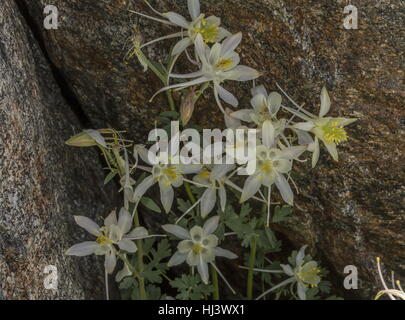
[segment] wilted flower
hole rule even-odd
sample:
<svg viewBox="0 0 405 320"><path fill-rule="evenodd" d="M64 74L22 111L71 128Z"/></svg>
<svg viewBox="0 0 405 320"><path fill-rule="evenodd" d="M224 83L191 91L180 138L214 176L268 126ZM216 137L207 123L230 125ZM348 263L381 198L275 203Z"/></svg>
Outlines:
<svg viewBox="0 0 405 320"><path fill-rule="evenodd" d="M218 42L231 34L219 25L222 23L220 18L213 16L205 17L205 15L200 13L200 4L199 0L187 0L188 8L192 21L188 21L182 16L174 12L161 13L152 8L147 1L145 1L154 12L160 16L160 18L154 18L138 12L132 11L144 17L169 25L176 26L182 28L182 31L177 33L172 34L153 40L143 45L142 47L163 40L173 38L182 38L174 47L172 51L172 55L178 55L185 51L189 46L193 44L197 36L200 35L205 43L213 43Z"/></svg>
<svg viewBox="0 0 405 320"><path fill-rule="evenodd" d="M88 129L72 137L68 140L65 143L70 146L79 147L88 147L100 145L104 147L107 147L106 141L102 135L99 130Z"/></svg>
<svg viewBox="0 0 405 320"><path fill-rule="evenodd" d="M263 145L258 146L256 149L256 158L251 160L256 162L255 167L256 168L254 173L248 177L245 183L240 201L243 202L249 199L257 193L262 185L269 187L269 188L274 184L276 185L284 201L291 205L293 202L293 193L287 180L283 175L291 171L292 165L292 160L297 158L304 152L306 148L302 146L279 149L275 147L275 130L270 121L266 121L263 125Z"/></svg>
<svg viewBox="0 0 405 320"><path fill-rule="evenodd" d="M217 198L217 191L220 200L220 204L222 211L224 211L227 199L225 186L226 174L230 171L236 167L233 165L222 164L218 164L211 167L212 168L207 168L194 177L194 181L202 185L206 185L206 189L203 194L201 198L201 216L204 218L212 211L215 206Z"/></svg>
<svg viewBox="0 0 405 320"><path fill-rule="evenodd" d="M319 144L319 140L321 140L334 160L338 161L337 145L347 140L348 136L344 128L346 126L356 121L357 119L336 118L324 116L329 112L331 103L328 93L325 87L323 87L321 93L320 100L321 98L321 105L319 115L318 117L304 110L300 111L285 107L289 111L306 121L301 123L297 123L292 126L293 128L304 131L309 131L315 135L315 140L309 146L309 151L313 152L312 165L314 168L319 158L320 149Z"/></svg>
<svg viewBox="0 0 405 320"><path fill-rule="evenodd" d="M196 266L203 282L208 284L209 277L208 264L213 264L215 257L219 256L231 259L237 258L236 255L229 251L218 247L218 238L212 233L217 229L219 221L219 216L215 216L207 220L202 228L198 226L194 227L189 231L177 225L165 225L161 227L166 231L183 240L179 243L177 248L178 250L171 258L168 263L168 266L175 266L181 264L186 261L188 265L194 267Z"/></svg>
<svg viewBox="0 0 405 320"><path fill-rule="evenodd" d="M124 208L122 208L119 213L118 222L117 219L116 212L112 211L108 217L104 221L104 226L100 228L95 222L88 218L83 216L75 216L74 218L77 224L91 234L97 237L95 241L88 241L77 244L73 246L66 251L66 255L85 256L93 254L100 255L105 255L105 269L110 274L114 271L116 264L116 259L117 247L129 253L134 253L137 251L137 247L133 240L142 239L148 237L148 232L145 228L141 227L136 228L131 231L133 219L130 213Z"/></svg>
<svg viewBox="0 0 405 320"><path fill-rule="evenodd" d="M195 99L196 95L194 90L191 90L187 95L182 102L180 107L180 111L181 121L183 126L186 126L189 121L191 118L194 111L195 103Z"/></svg>
<svg viewBox="0 0 405 320"><path fill-rule="evenodd" d="M239 33L225 39L222 43L215 43L211 49L204 43L203 38L200 34L197 35L195 44L198 57L202 65L201 69L196 72L182 75L170 74L170 77L182 79L191 78L195 78L194 80L165 87L158 91L155 95L164 91L175 88L183 88L208 82L212 82L214 86L214 94L218 105L223 113L225 112L220 101L220 99L235 107L238 105L238 101L234 95L222 87L221 83L227 80L242 81L247 81L255 79L259 77L260 73L254 69L243 65L239 65L240 59L239 55L234 51L241 41L243 35Z"/></svg>

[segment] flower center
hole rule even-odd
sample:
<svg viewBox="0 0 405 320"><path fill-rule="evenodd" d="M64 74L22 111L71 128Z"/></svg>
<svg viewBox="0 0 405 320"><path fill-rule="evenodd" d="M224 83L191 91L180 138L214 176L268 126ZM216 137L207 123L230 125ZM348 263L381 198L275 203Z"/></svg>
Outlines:
<svg viewBox="0 0 405 320"><path fill-rule="evenodd" d="M99 236L96 240L96 241L98 244L107 245L112 244L112 240L107 237L103 235Z"/></svg>
<svg viewBox="0 0 405 320"><path fill-rule="evenodd" d="M192 250L196 255L200 254L203 248L200 244L194 244L192 248Z"/></svg>
<svg viewBox="0 0 405 320"><path fill-rule="evenodd" d="M163 169L163 174L166 175L169 180L175 180L178 176L175 170L175 168L171 167L169 168L167 168Z"/></svg>
<svg viewBox="0 0 405 320"><path fill-rule="evenodd" d="M196 28L198 27L193 28L193 31L201 34L205 43L215 43L219 36L219 28L217 25L213 24L209 24L206 19L202 19L200 26L200 27Z"/></svg>
<svg viewBox="0 0 405 320"><path fill-rule="evenodd" d="M232 64L233 63L232 59L221 59L216 65L216 69L223 70L229 69L229 68Z"/></svg>
<svg viewBox="0 0 405 320"><path fill-rule="evenodd" d="M272 172L273 170L273 165L271 160L266 160L262 162L260 166L260 170L268 174Z"/></svg>
<svg viewBox="0 0 405 320"><path fill-rule="evenodd" d="M305 265L302 267L300 267L298 272L297 273L298 278L308 286L315 287L318 285L320 279L318 274L320 273L320 269L318 269L316 265L312 266L308 268L309 267Z"/></svg>
<svg viewBox="0 0 405 320"><path fill-rule="evenodd" d="M324 133L324 137L325 141L329 144L333 143L338 144L348 139L347 133L343 127L339 125L339 121L331 121L326 124L326 125L322 127L322 129Z"/></svg>

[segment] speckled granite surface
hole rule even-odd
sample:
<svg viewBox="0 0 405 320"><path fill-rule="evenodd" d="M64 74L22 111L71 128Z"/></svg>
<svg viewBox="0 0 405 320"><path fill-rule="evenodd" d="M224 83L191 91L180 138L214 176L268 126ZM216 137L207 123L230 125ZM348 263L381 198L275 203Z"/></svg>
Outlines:
<svg viewBox="0 0 405 320"><path fill-rule="evenodd" d="M80 214L92 217L104 216L114 204L111 190L103 189L102 169L99 163L95 152L71 149L64 145L64 140L80 130L78 121L63 99L43 56L20 14L13 0L2 0L0 8L0 299L95 299L104 297L104 284L103 261L95 258L86 258L66 257L63 252L73 244L88 237L73 222L73 214ZM58 290L46 290L44 286L44 268L49 264L58 267Z"/></svg>

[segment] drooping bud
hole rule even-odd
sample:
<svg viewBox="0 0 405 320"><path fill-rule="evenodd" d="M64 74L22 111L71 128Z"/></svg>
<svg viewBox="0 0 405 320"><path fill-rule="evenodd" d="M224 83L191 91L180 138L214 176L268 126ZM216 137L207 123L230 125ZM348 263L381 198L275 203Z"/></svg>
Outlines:
<svg viewBox="0 0 405 320"><path fill-rule="evenodd" d="M195 104L195 90L193 89L185 98L182 102L180 108L180 112L182 124L183 126L187 125L187 124L192 116L194 110Z"/></svg>
<svg viewBox="0 0 405 320"><path fill-rule="evenodd" d="M95 130L84 130L84 131L72 137L64 143L68 145L76 147L88 147L95 146L99 145L106 146L105 140L99 132Z"/></svg>

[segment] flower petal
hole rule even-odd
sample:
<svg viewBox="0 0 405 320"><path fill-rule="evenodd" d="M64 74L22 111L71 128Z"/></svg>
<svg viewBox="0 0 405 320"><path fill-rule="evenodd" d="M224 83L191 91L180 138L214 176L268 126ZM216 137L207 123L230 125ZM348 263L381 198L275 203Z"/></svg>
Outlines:
<svg viewBox="0 0 405 320"><path fill-rule="evenodd" d="M109 274L113 273L114 270L117 262L115 253L112 251L111 251L105 255L105 268L108 274L109 272Z"/></svg>
<svg viewBox="0 0 405 320"><path fill-rule="evenodd" d="M304 261L305 253L306 247L307 249L307 245L303 245L305 246L302 246L297 254L296 259L296 266L298 267L302 266L302 265Z"/></svg>
<svg viewBox="0 0 405 320"><path fill-rule="evenodd" d="M284 201L290 205L293 205L293 200L294 196L290 186L285 178L282 174L279 174L276 178L275 183Z"/></svg>
<svg viewBox="0 0 405 320"><path fill-rule="evenodd" d="M334 143L329 144L324 141L323 141L325 146L332 157L334 161L338 161L338 154L336 146L336 144Z"/></svg>
<svg viewBox="0 0 405 320"><path fill-rule="evenodd" d="M217 228L219 223L219 216L216 216L212 217L206 221L203 227L203 236L206 236L213 233Z"/></svg>
<svg viewBox="0 0 405 320"><path fill-rule="evenodd" d="M237 99L233 94L222 87L218 85L218 93L221 99L225 101L227 103L235 107L237 107L239 103Z"/></svg>
<svg viewBox="0 0 405 320"><path fill-rule="evenodd" d="M320 110L319 117L323 117L329 112L331 103L329 95L327 91L326 87L323 87L321 91L321 95L320 97L321 101L321 105Z"/></svg>
<svg viewBox="0 0 405 320"><path fill-rule="evenodd" d="M238 256L230 251L219 247L215 247L217 248L214 248L215 256L226 257L224 258L231 259L236 259Z"/></svg>
<svg viewBox="0 0 405 320"><path fill-rule="evenodd" d="M150 176L146 177L135 189L133 196L133 200L134 202L138 202L143 196L151 186L152 186L157 182L151 174Z"/></svg>
<svg viewBox="0 0 405 320"><path fill-rule="evenodd" d="M199 226L195 226L190 230L190 234L191 238L194 242L198 242L198 243L202 240L203 236L203 228L202 228Z"/></svg>
<svg viewBox="0 0 405 320"><path fill-rule="evenodd" d="M188 37L185 38L177 42L172 51L172 55L178 55L185 51L192 43L191 39Z"/></svg>
<svg viewBox="0 0 405 320"><path fill-rule="evenodd" d="M274 146L275 142L275 129L271 121L269 120L265 120L262 127L262 139L263 143L266 147L271 148Z"/></svg>
<svg viewBox="0 0 405 320"><path fill-rule="evenodd" d="M282 158L287 159L295 159L299 157L306 149L306 146L295 146L293 147L282 149L280 154Z"/></svg>
<svg viewBox="0 0 405 320"><path fill-rule="evenodd" d="M118 242L119 249L126 251L130 253L134 253L137 251L137 247L135 243L132 241L128 239L123 239Z"/></svg>
<svg viewBox="0 0 405 320"><path fill-rule="evenodd" d="M231 116L237 119L247 122L252 122L252 121L251 115L253 114L253 110L249 109L241 109L235 112L231 113Z"/></svg>
<svg viewBox="0 0 405 320"><path fill-rule="evenodd" d="M174 197L174 191L172 187L173 186L168 185L170 186L165 185L162 183L160 183L160 192L162 205L166 213L169 213L171 209Z"/></svg>
<svg viewBox="0 0 405 320"><path fill-rule="evenodd" d="M184 240L180 241L177 247L178 251L181 253L187 253L192 249L193 245L193 241L189 240Z"/></svg>
<svg viewBox="0 0 405 320"><path fill-rule="evenodd" d="M132 226L133 219L131 215L127 209L123 208L122 207L119 213L118 224L118 226L121 231L122 235L128 233Z"/></svg>
<svg viewBox="0 0 405 320"><path fill-rule="evenodd" d="M294 124L293 127L294 128L304 131L309 131L314 127L314 123L311 121L307 121L309 122L303 122Z"/></svg>
<svg viewBox="0 0 405 320"><path fill-rule="evenodd" d="M271 92L268 98L268 102L270 111L273 115L277 113L281 106L282 98L282 96L277 92Z"/></svg>
<svg viewBox="0 0 405 320"><path fill-rule="evenodd" d="M314 149L312 157L312 167L313 169L316 165L318 161L320 154L320 150L319 141L317 137L316 137L313 145Z"/></svg>
<svg viewBox="0 0 405 320"><path fill-rule="evenodd" d="M190 15L192 19L193 20L194 20L200 16L200 4L199 0L187 0L188 8Z"/></svg>
<svg viewBox="0 0 405 320"><path fill-rule="evenodd" d="M197 266L197 269L200 275L203 282L203 283L208 284L209 277L208 268L208 264L204 261L203 260L202 256L200 256L199 259Z"/></svg>
<svg viewBox="0 0 405 320"><path fill-rule="evenodd" d="M258 174L255 174L248 177L245 182L240 201L241 203L248 200L256 194L260 188L261 184L261 180Z"/></svg>
<svg viewBox="0 0 405 320"><path fill-rule="evenodd" d="M75 222L81 227L91 234L95 236L100 236L101 234L100 228L95 222L88 218L84 216L74 216Z"/></svg>
<svg viewBox="0 0 405 320"><path fill-rule="evenodd" d="M171 22L178 26L182 27L186 29L188 28L190 23L182 16L174 12L166 12L168 13L163 13L163 16L167 18Z"/></svg>
<svg viewBox="0 0 405 320"><path fill-rule="evenodd" d="M298 281L297 286L297 291L298 295L301 300L306 300L306 291L307 289L304 284L300 281Z"/></svg>
<svg viewBox="0 0 405 320"><path fill-rule="evenodd" d="M182 264L185 260L186 261L188 254L186 253L181 253L177 251L174 254L170 259L168 263L169 268L170 267L175 266Z"/></svg>
<svg viewBox="0 0 405 320"><path fill-rule="evenodd" d="M225 72L226 76L226 78L230 80L241 81L248 81L253 80L259 77L260 76L260 72L250 67L245 66L243 65L239 65L232 70L227 72Z"/></svg>
<svg viewBox="0 0 405 320"><path fill-rule="evenodd" d="M221 54L222 56L226 54L235 50L238 46L240 43L242 39L242 32L239 32L231 36L224 40L223 44L222 42L222 47Z"/></svg>
<svg viewBox="0 0 405 320"><path fill-rule="evenodd" d="M132 239L140 239L144 238L148 236L148 231L143 227L138 227L134 229L129 233L125 236L125 238Z"/></svg>
<svg viewBox="0 0 405 320"><path fill-rule="evenodd" d="M181 239L190 239L191 237L189 232L185 229L179 226L170 224L166 224L168 225L163 225L162 228L167 232L172 234L177 237Z"/></svg>
<svg viewBox="0 0 405 320"><path fill-rule="evenodd" d="M65 254L67 255L80 256L85 256L93 254L95 250L98 246L97 242L93 241L89 241L80 243L74 245L67 250Z"/></svg>
<svg viewBox="0 0 405 320"><path fill-rule="evenodd" d="M212 211L216 203L216 189L212 188L207 188L203 194L201 198L201 216L204 218Z"/></svg>
<svg viewBox="0 0 405 320"><path fill-rule="evenodd" d="M291 276L295 275L294 274L294 273L291 266L289 265L280 264L281 267L286 275Z"/></svg>
<svg viewBox="0 0 405 320"><path fill-rule="evenodd" d="M108 228L112 225L117 225L117 219L116 212L114 209L104 220L104 225Z"/></svg>
<svg viewBox="0 0 405 320"><path fill-rule="evenodd" d="M222 212L226 212L225 211L226 206L227 198L226 190L223 184L220 184L218 193L220 201L220 204Z"/></svg>

